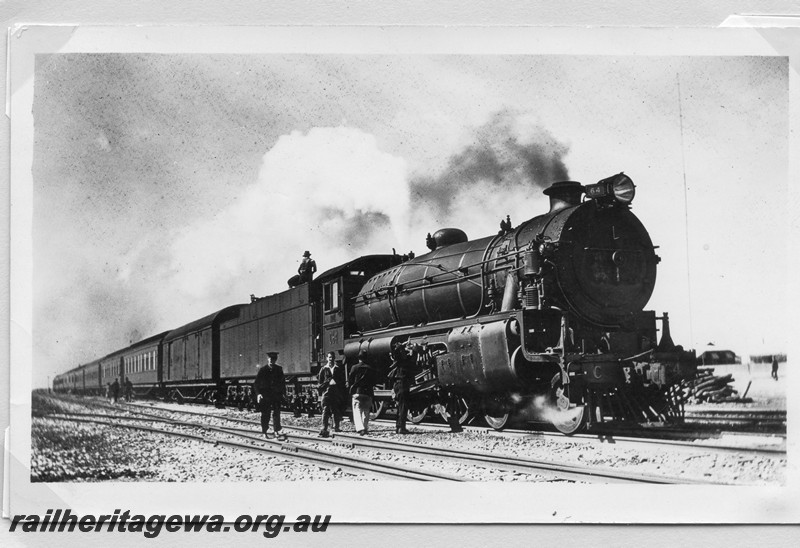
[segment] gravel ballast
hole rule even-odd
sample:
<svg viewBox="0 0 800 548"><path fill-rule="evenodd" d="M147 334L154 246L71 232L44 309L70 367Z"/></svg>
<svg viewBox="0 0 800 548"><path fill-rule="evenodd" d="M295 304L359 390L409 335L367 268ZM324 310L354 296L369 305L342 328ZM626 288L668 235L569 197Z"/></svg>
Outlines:
<svg viewBox="0 0 800 548"><path fill-rule="evenodd" d="M152 481L162 482L279 481L310 480L314 481L377 480L375 475L349 471L337 466L326 467L298 461L290 457L276 456L157 433L49 418L45 413L98 411L81 404L34 398L31 480L43 482ZM411 426L412 435L395 435L391 423L374 423L370 437L534 460L582 465L691 480L743 484L781 484L785 481L786 455L772 456L716 452L700 448L666 448L662 446L615 446L586 440L502 434L487 430L468 430L461 433ZM309 432L308 446L349 455L367 456L373 461L437 471L475 481L554 481L546 475L514 472L432 458L419 458L383 450L337 447L320 441ZM163 404L135 406L117 405L114 413L124 413L126 409L145 411L162 416L212 424L250 428L257 437L259 426L236 424L221 420L225 417L257 421L259 416L254 412ZM283 416L284 425L319 429L320 418ZM182 415L168 410L209 413L209 418ZM352 425L345 419L342 434L352 433Z"/></svg>

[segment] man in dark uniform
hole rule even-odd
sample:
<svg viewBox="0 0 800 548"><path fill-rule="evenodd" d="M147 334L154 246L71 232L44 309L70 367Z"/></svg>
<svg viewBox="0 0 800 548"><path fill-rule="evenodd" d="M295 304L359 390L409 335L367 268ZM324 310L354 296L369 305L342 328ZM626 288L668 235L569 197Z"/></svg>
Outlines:
<svg viewBox="0 0 800 548"><path fill-rule="evenodd" d="M133 385L130 379L126 377L125 384L125 398L128 402L132 401L133 397Z"/></svg>
<svg viewBox="0 0 800 548"><path fill-rule="evenodd" d="M397 345L393 350L392 354L393 360L388 376L389 380L393 382L393 387L394 397L397 404L396 433L401 434L406 434L410 432L406 429L407 411L407 400L413 372L413 359L411 355L411 349L404 345Z"/></svg>
<svg viewBox="0 0 800 548"><path fill-rule="evenodd" d="M280 407L285 394L285 383L283 370L277 363L277 352L268 352L267 364L258 370L253 386L253 390L256 395L256 402L261 412L261 422L262 430L268 440L276 436L269 432L270 413L272 415L274 430L279 440L287 440L286 435L281 433L280 414Z"/></svg>
<svg viewBox="0 0 800 548"><path fill-rule="evenodd" d="M333 417L334 431L339 432L342 415L342 408L341 404L342 394L342 389L345 383L344 372L343 367L335 362L335 352L328 352L327 357L327 362L321 369L318 376L318 390L322 407L322 429L319 434L320 437L330 437L329 425L331 417Z"/></svg>

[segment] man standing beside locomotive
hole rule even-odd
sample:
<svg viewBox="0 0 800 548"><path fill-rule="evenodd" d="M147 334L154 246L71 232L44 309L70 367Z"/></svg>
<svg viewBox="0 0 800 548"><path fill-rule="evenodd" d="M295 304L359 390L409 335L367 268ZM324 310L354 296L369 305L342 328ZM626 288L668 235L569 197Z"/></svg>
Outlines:
<svg viewBox="0 0 800 548"><path fill-rule="evenodd" d="M406 434L410 432L406 429L407 410L407 400L409 392L411 376L413 375L413 359L411 355L412 351L410 346L398 344L392 351L393 362L388 376L393 382L393 390L395 399L397 406L396 429L396 433L401 434Z"/></svg>
<svg viewBox="0 0 800 548"><path fill-rule="evenodd" d="M328 352L327 357L327 362L321 369L318 376L318 390L322 407L322 429L319 434L320 437L330 437L329 424L332 415L334 426L334 431L339 432L342 415L342 391L345 381L343 368L335 362L335 352Z"/></svg>
<svg viewBox="0 0 800 548"><path fill-rule="evenodd" d="M253 384L253 390L256 395L256 402L261 413L261 422L262 430L266 438L270 439L275 436L269 432L270 413L272 415L274 431L279 440L287 440L286 435L281 433L280 414L281 405L285 392L285 382L283 370L277 363L278 352L268 352L267 365L260 367Z"/></svg>
<svg viewBox="0 0 800 548"><path fill-rule="evenodd" d="M365 351L363 350L359 352L358 361L351 369L349 374L350 384L349 391L352 397L353 422L357 433L362 436L368 434L368 425L370 416L372 400L374 396L374 387L377 382L377 373L371 366L364 361L367 355Z"/></svg>

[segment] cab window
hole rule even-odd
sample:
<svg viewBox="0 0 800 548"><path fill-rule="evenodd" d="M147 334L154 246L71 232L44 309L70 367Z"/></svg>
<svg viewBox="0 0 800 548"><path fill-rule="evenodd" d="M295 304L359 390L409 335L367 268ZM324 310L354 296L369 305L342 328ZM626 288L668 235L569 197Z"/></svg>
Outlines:
<svg viewBox="0 0 800 548"><path fill-rule="evenodd" d="M324 310L326 312L332 312L339 309L339 282L335 281L325 285L323 290Z"/></svg>

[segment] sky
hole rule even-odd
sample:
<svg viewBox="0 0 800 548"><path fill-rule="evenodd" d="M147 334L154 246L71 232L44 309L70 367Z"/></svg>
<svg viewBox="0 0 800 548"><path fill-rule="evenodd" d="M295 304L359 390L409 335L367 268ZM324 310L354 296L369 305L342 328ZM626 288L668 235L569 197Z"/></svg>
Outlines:
<svg viewBox="0 0 800 548"><path fill-rule="evenodd" d="M647 228L661 258L655 290L647 309L669 313L675 343L700 348L710 342L743 354L785 350L788 334L785 302L787 278L788 61L782 57L537 56L86 54L37 54L34 81L33 245L34 387L55 374L128 345L131 341L177 327L224 307L283 290L306 249L322 271L365 253L425 252L425 234L443 227L459 227L474 239L495 233L507 214L515 225L548 210L542 190L555 181L569 179L591 184L623 170L638 186L632 209Z"/></svg>

